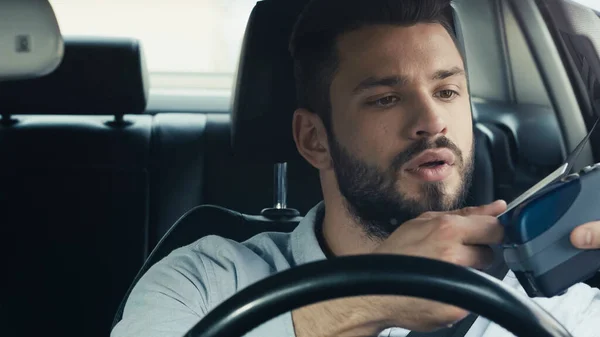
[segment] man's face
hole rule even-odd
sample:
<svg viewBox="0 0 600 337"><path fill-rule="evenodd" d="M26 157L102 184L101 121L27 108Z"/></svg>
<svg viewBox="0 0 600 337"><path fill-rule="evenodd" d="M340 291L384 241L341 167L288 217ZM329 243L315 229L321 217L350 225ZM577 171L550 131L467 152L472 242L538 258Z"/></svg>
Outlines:
<svg viewBox="0 0 600 337"><path fill-rule="evenodd" d="M329 135L330 152L339 188L351 214L356 217L370 236L385 238L402 223L427 211L441 211L456 208L464 201L473 167L473 134L469 94L461 56L449 34L440 24L419 24L408 27L382 25L366 27L341 36L337 45L339 65L330 87L332 129Z"/></svg>

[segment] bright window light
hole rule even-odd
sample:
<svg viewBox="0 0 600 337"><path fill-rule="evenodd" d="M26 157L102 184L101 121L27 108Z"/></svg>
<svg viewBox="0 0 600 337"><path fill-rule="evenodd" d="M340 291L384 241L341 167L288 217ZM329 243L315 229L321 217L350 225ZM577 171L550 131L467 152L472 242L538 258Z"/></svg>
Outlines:
<svg viewBox="0 0 600 337"><path fill-rule="evenodd" d="M576 2L593 9L597 11L600 11L600 0L570 0Z"/></svg>
<svg viewBox="0 0 600 337"><path fill-rule="evenodd" d="M129 37L140 39L144 50L148 69L151 74L151 99L156 107L158 96L170 97L179 96L176 100L180 105L187 99L202 96L212 99L215 111L228 108L229 97L234 82L233 77L237 67L242 40L249 15L257 0L58 0L49 0L58 19L63 36ZM190 109L207 109L199 102L191 103Z"/></svg>

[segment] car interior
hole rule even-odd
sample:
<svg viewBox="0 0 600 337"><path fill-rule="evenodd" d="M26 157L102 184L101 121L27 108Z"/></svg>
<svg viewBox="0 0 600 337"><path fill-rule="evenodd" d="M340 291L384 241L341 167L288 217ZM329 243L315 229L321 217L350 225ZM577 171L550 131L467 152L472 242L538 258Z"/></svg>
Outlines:
<svg viewBox="0 0 600 337"><path fill-rule="evenodd" d="M142 41L131 37L84 38L57 34L63 58L50 73L20 78L0 77L0 180L0 226L4 268L0 320L4 336L65 335L107 336L120 319L128 293L146 270L174 249L214 233L240 242L262 231L291 231L306 212L322 199L317 172L297 153L291 132L291 121L296 101L291 58L288 51L288 41L294 22L307 0L263 0L256 3L247 22L229 111L217 112L198 106L196 111L154 110L148 109L150 80ZM587 94L561 41L546 20L553 10L524 0L522 6L531 5L533 13L525 22L519 19L507 0L454 0L453 9L454 27L465 54L471 92L476 144L474 177L467 204L479 205L501 198L509 202L562 164L569 152L577 145L595 121L585 103ZM21 8L31 18L20 23L55 22L52 11L34 12L33 7L20 1L0 2L0 8ZM579 156L578 168L600 161L600 136L594 136ZM543 37L535 39L533 51L526 42L537 34ZM594 277L586 282L597 287L600 277ZM599 21L598 12L586 11ZM0 25L0 34L8 25Z"/></svg>

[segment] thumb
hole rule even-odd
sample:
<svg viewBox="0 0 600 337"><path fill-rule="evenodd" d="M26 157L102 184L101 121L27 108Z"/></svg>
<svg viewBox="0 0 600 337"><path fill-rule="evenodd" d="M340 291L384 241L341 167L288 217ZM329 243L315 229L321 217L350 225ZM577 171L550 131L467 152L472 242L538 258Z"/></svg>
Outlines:
<svg viewBox="0 0 600 337"><path fill-rule="evenodd" d="M460 215L465 216L475 215L490 216L497 216L506 210L507 206L506 202L503 200L497 200L493 202L485 205L472 207L468 207L457 210L453 213Z"/></svg>
<svg viewBox="0 0 600 337"><path fill-rule="evenodd" d="M600 221L594 221L579 226L574 229L571 234L570 238L573 245L578 248L583 249L600 249Z"/></svg>

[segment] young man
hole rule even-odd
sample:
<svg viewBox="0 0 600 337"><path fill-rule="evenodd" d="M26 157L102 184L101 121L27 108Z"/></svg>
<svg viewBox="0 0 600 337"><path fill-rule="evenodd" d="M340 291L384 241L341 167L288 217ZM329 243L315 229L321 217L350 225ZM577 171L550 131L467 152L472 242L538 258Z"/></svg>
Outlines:
<svg viewBox="0 0 600 337"><path fill-rule="evenodd" d="M305 10L298 22L290 45L296 65L299 107L294 116L293 133L299 153L320 172L324 201L311 210L292 234L264 233L242 243L211 236L179 249L151 268L131 293L122 320L113 331L113 337L135 336L156 337L181 336L213 308L242 288L282 270L329 256L387 253L421 256L479 269L488 267L494 258L489 246L500 242L504 234L495 217L507 207L502 201L479 207L455 210L462 204L473 168L473 134L469 95L463 60L444 14L448 1L413 0L315 0ZM270 321L251 332L249 336L273 337L294 336L405 336L410 330L431 331L453 323L468 315L464 310L430 301L400 297L369 297L330 301L299 309ZM600 315L600 291L579 283L560 297L535 300L549 311L577 337L597 336L597 319ZM599 223L583 224L573 233L572 242L580 247L600 248ZM504 337L512 334L480 317L466 337ZM510 272L504 280L509 287L521 288Z"/></svg>

